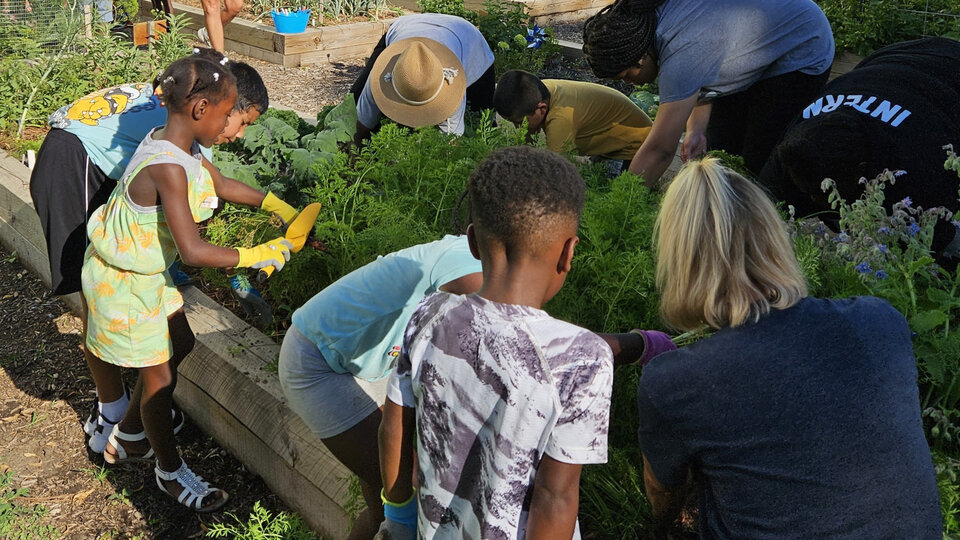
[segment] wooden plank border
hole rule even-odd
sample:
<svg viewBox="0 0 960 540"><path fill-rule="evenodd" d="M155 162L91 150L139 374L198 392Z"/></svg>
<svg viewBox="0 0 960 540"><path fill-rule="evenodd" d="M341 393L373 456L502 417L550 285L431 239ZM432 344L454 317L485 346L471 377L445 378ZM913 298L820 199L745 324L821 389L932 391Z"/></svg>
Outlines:
<svg viewBox="0 0 960 540"><path fill-rule="evenodd" d="M195 349L181 364L175 398L193 421L256 474L312 527L331 540L346 538L351 521L345 509L349 502L350 472L328 452L323 444L287 406L274 367L280 348L270 338L247 324L190 285L182 289L187 317L197 339ZM0 151L0 241L7 249L15 250L23 265L49 286L51 277L41 225L29 194L29 170L17 160ZM76 312L79 307L79 299L75 294L68 304Z"/></svg>

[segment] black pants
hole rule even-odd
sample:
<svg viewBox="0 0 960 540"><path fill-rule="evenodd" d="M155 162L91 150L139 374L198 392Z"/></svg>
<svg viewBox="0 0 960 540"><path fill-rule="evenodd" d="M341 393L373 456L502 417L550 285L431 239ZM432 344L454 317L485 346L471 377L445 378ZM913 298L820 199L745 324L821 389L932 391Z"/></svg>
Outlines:
<svg viewBox="0 0 960 540"><path fill-rule="evenodd" d="M709 150L717 149L742 156L748 169L756 175L760 173L763 166L791 120L816 98L827 81L830 69L819 75L809 75L797 71L758 81L746 90L714 100L706 133Z"/></svg>
<svg viewBox="0 0 960 540"><path fill-rule="evenodd" d="M82 290L80 277L84 254L87 245L86 224L91 214L100 206L105 204L117 181L108 177L91 160L78 137L62 129L51 129L41 145L30 181L30 192L46 238L54 295L65 295Z"/></svg>
<svg viewBox="0 0 960 540"><path fill-rule="evenodd" d="M493 65L491 65L480 78L466 88L466 99L469 110L478 112L485 109L493 109L493 100L495 89L496 79ZM362 92L374 64L376 60L386 47L385 34L378 42L362 70L348 92L357 100Z"/></svg>

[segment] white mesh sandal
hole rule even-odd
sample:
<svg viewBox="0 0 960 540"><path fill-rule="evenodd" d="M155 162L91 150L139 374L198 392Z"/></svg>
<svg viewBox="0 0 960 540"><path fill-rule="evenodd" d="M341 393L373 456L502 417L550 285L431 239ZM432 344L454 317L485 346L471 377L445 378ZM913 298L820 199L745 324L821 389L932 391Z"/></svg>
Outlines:
<svg viewBox="0 0 960 540"><path fill-rule="evenodd" d="M194 474L182 460L181 466L175 472L167 472L160 469L158 464L155 468L155 474L158 486L164 493L173 497L164 485L163 481L176 481L183 489L176 499L180 504L200 513L213 512L222 508L229 498L226 492L217 488L212 488L201 476ZM223 494L217 501L205 507L204 502L208 497L218 492Z"/></svg>

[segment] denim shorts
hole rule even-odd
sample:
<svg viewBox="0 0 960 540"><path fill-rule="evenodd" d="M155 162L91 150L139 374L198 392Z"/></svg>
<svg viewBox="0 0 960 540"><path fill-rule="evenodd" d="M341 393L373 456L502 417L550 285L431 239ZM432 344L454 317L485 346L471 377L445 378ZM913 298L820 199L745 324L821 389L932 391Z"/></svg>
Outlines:
<svg viewBox="0 0 960 540"><path fill-rule="evenodd" d="M344 374L333 371L320 352L317 346L292 324L282 342L279 358L279 379L290 408L303 419L310 429L322 439L335 436L351 428L378 409L385 401L388 377L375 381L368 381L357 378L348 373Z"/></svg>

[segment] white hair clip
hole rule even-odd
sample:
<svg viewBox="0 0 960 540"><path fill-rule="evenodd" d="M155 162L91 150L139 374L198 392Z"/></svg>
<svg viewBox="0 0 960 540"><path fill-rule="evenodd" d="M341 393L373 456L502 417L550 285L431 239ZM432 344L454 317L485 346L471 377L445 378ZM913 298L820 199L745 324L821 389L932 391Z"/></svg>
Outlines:
<svg viewBox="0 0 960 540"><path fill-rule="evenodd" d="M229 57L225 56L220 60L220 64L225 66L229 61Z"/></svg>
<svg viewBox="0 0 960 540"><path fill-rule="evenodd" d="M198 54L200 53L200 49L195 47L193 49L193 54Z"/></svg>
<svg viewBox="0 0 960 540"><path fill-rule="evenodd" d="M220 76L219 72L214 72L213 75L214 81L219 81L219 76Z"/></svg>
<svg viewBox="0 0 960 540"><path fill-rule="evenodd" d="M167 77L163 79L162 84L174 83L175 81L174 77L172 76L167 76Z"/></svg>

